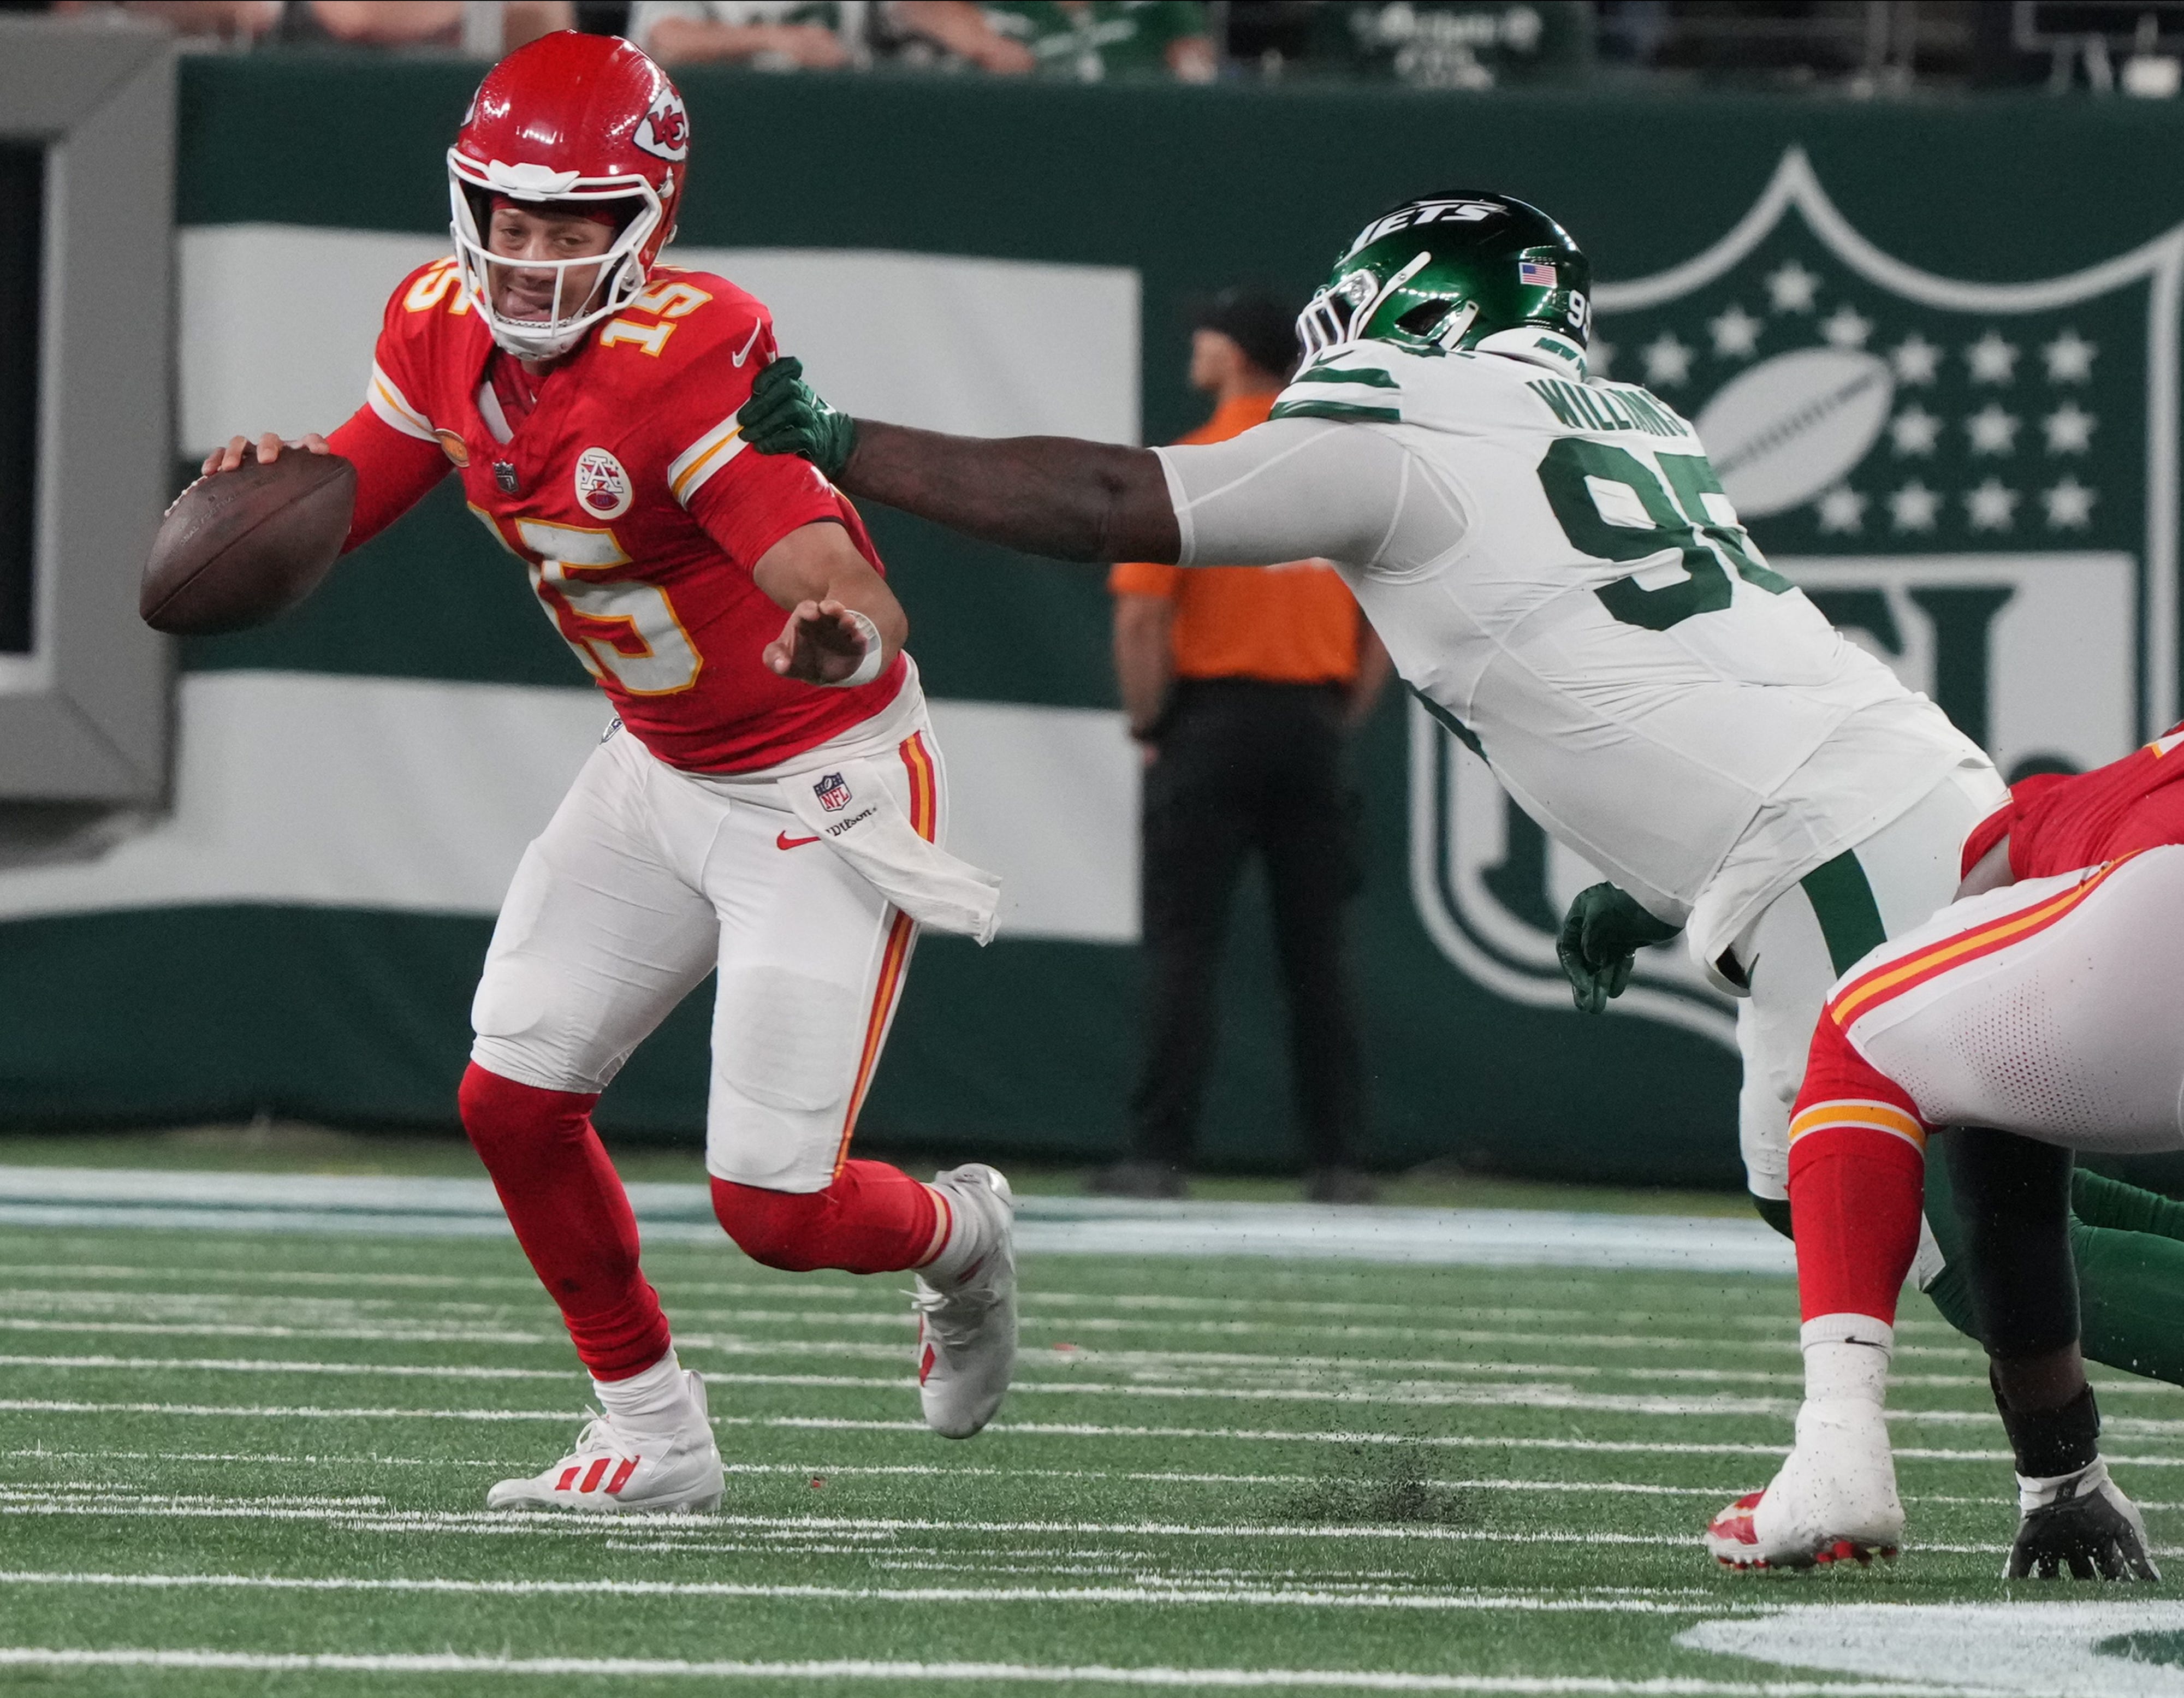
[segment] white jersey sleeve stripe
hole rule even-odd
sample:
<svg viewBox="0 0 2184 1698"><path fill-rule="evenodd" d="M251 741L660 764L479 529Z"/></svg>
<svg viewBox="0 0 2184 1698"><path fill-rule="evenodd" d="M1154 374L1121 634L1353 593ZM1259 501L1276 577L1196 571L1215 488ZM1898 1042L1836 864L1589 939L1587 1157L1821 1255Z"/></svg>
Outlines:
<svg viewBox="0 0 2184 1698"><path fill-rule="evenodd" d="M740 426L733 415L696 441L668 467L667 474L671 493L677 502L686 506L694 493L748 446L740 434Z"/></svg>
<svg viewBox="0 0 2184 1698"><path fill-rule="evenodd" d="M377 416L390 427L404 434L428 443L437 440L431 421L414 408L382 368L374 363L367 392L368 404Z"/></svg>

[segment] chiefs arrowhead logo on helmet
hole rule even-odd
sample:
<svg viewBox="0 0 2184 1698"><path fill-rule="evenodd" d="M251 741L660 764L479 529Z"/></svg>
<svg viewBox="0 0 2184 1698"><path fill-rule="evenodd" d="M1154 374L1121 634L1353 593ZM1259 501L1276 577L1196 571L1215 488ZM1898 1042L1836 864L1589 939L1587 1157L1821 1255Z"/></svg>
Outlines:
<svg viewBox="0 0 2184 1698"><path fill-rule="evenodd" d="M681 97L671 86L663 86L632 137L633 145L661 159L678 162L688 158L689 133L688 116Z"/></svg>

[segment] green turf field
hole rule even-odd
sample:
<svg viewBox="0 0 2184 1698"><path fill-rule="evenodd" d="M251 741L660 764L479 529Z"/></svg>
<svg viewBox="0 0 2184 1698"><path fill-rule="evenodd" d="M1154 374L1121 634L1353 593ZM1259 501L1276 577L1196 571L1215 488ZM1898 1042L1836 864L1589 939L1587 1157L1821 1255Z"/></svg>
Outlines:
<svg viewBox="0 0 2184 1698"><path fill-rule="evenodd" d="M1025 1259L1025 1357L1001 1422L968 1444L935 1439L917 1421L900 1278L770 1274L722 1245L665 1244L649 1257L689 1364L706 1372L731 1479L717 1517L597 1520L482 1513L488 1483L551 1461L573 1434L585 1389L557 1321L511 1241L0 1228L0 1692L522 1695L698 1690L1112 1692L1124 1685L1546 1693L2184 1692L2184 1612L2174 1588L2020 1587L2001 1612L1867 1608L2005 1601L2008 1466L1975 1356L1917 1300L1908 1308L1894 1403L1914 1545L1892 1569L1801 1576L1734 1576L1708 1565L1694 1535L1721 1501L1764 1482L1786 1439L1797 1386L1791 1285L1759 1276L1053 1256ZM2184 1573L2184 1414L2171 1388L2104 1378L2111 1451L2176 1575ZM1733 1653L1803 1646L1790 1667Z"/></svg>

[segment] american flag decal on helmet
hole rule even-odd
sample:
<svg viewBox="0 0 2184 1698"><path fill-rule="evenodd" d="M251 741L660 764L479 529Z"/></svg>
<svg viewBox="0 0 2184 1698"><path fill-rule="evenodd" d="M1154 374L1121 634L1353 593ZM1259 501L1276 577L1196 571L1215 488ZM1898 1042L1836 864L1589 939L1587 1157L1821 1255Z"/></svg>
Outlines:
<svg viewBox="0 0 2184 1698"><path fill-rule="evenodd" d="M1558 276L1556 265L1550 264L1521 259L1519 263L1519 281L1522 286L1553 289L1558 287Z"/></svg>

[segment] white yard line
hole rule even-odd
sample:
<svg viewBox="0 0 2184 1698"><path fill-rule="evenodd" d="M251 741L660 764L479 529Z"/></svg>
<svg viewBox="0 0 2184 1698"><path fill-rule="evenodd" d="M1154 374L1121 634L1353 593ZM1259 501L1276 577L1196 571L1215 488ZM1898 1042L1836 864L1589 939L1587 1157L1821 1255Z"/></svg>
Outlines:
<svg viewBox="0 0 2184 1698"><path fill-rule="evenodd" d="M1017 1206L1017 1244L1023 1253L1106 1256L1237 1256L1424 1266L1564 1267L1615 1271L1644 1269L1781 1275L1795 1271L1791 1247L1757 1219L1541 1211L1203 1202L1145 1203L1028 1194ZM443 1238L505 1237L510 1230L489 1181L0 1166L0 1223L33 1226L354 1234ZM649 1241L718 1242L720 1234L704 1184L632 1185L636 1215Z"/></svg>
<svg viewBox="0 0 2184 1698"><path fill-rule="evenodd" d="M1782 1456L1788 1446L1760 1443L1574 1439L1508 1435L1416 1435L1363 1430L1333 1431L1164 1427L1081 1422L997 1422L987 1432L1033 1437L1201 1439L1351 1445L1407 1445L1472 1449L1530 1449L1630 1454ZM440 1409L276 1405L215 1405L162 1401L100 1401L74 1400L0 1399L0 1413L136 1414L248 1419L446 1420L477 1423L543 1422L575 1425L583 1417L578 1410ZM804 1416L717 1417L716 1427L760 1427L821 1431L904 1432L922 1434L928 1430L921 1420ZM1898 1458L1986 1462L2011 1460L2006 1450L1898 1447ZM2151 1467L2184 1467L2184 1456L2115 1456L2109 1461Z"/></svg>
<svg viewBox="0 0 2184 1698"><path fill-rule="evenodd" d="M1301 1473L1238 1473L1064 1468L1026 1468L928 1464L889 1465L728 1461L722 1465L729 1476L804 1478L817 1482L859 1478L911 1478L961 1479L1114 1481L1143 1484L1307 1487L1326 1484L1327 1475ZM529 1466L532 1459L427 1458L370 1456L298 1457L248 1454L80 1451L20 1449L0 1451L0 1459L89 1461L150 1460L261 1465L307 1462L316 1465L483 1467ZM1705 1498L1736 1495L1749 1485L1671 1486L1641 1482L1479 1478L1420 1478L1418 1484L1435 1489ZM10 1491L36 1496L36 1489L19 1482L0 1489L0 1501ZM63 1489L70 1492L102 1489L103 1482L75 1480ZM1986 1498L1912 1498L1921 1502L1983 1503ZM2135 1500L2142 1509L2175 1507Z"/></svg>
<svg viewBox="0 0 2184 1698"><path fill-rule="evenodd" d="M640 1531L679 1540L649 1549L702 1550L710 1547L696 1541L709 1533L751 1530L777 1536L823 1534L855 1539L902 1534L995 1535L1021 1534L1106 1538L1263 1540L1272 1539L1525 1545L1635 1546L1696 1550L1696 1534L1648 1534L1588 1529L1504 1530L1396 1524L1367 1526L1123 1521L984 1521L908 1517L713 1514L648 1516L636 1527L629 1517L542 1511L423 1511L298 1501L0 1487L0 1512L13 1516L309 1523L378 1533L625 1536ZM1921 1551L2005 1556L2008 1545L1919 1543ZM2164 1558L2184 1555L2184 1549L2156 1546L2153 1554Z"/></svg>
<svg viewBox="0 0 2184 1698"><path fill-rule="evenodd" d="M550 1333L547 1331L509 1331L477 1327L373 1325L331 1327L272 1321L85 1321L81 1318L49 1318L8 1314L0 1317L0 1330L24 1333L95 1333L147 1338L301 1338L381 1344L553 1344L568 1350L568 1333Z"/></svg>
<svg viewBox="0 0 2184 1698"><path fill-rule="evenodd" d="M13 1277L147 1279L171 1289L178 1280L220 1278L276 1288L317 1285L538 1291L530 1274L433 1273L168 1264L71 1264L0 1261L0 1281ZM1139 1292L1095 1293L1039 1288L1030 1298L1048 1308L1147 1313L1274 1314L1293 1321L1300 1317L1381 1317L1404 1331L1418 1318L1416 1306L1398 1302L1253 1296L1223 1297ZM870 1288L853 1275L827 1282L774 1278L740 1280L670 1279L678 1298L711 1296L777 1300L796 1296L865 1304ZM1642 1328L1658 1317L1652 1313L1581 1307L1466 1304L1462 1308L1467 1318L1513 1325L1557 1322ZM1554 1276L1556 1285L1580 1289L1602 1284L1611 1303L1628 1300L1627 1278L1593 1278L1569 1272ZM1779 1332L1782 1322L1777 1315L1709 1316L1710 1323ZM1945 1323L1905 1317L1897 1331L1957 1336Z"/></svg>
<svg viewBox="0 0 2184 1698"><path fill-rule="evenodd" d="M296 1300L217 1294L53 1293L52 1306L67 1311L67 1317L0 1316L0 1331L192 1336L225 1336L562 1346L561 1333L454 1326L426 1319L399 1324L391 1317L320 1322L222 1321L219 1315L294 1312ZM1026 1332L1199 1333L1226 1337L1269 1334L1284 1338L1407 1339L1422 1344L1658 1352L1758 1351L1786 1358L1797 1353L1795 1333L1786 1329L1772 1339L1703 1339L1657 1333L1573 1334L1289 1322L1136 1321L1110 1317L1048 1319L1027 1316L1019 1323ZM676 1310L679 1323L879 1328L906 1333L915 1320L907 1310L863 1312ZM891 1345L848 1341L771 1339L682 1333L681 1343L763 1353L851 1356L887 1350ZM1563 1372L1695 1378L1796 1379L1796 1370L1652 1369L1596 1364L1563 1368ZM1122 1351L1056 1343L1047 1347L1092 1360L1215 1358L1231 1353ZM1978 1363L1985 1357L1972 1347L1902 1344L1896 1355ZM173 1321L70 1318L119 1312L141 1316L148 1300L167 1308L205 1311L197 1319ZM1376 1367L1369 1358L1290 1356L1261 1352L1232 1359ZM1525 1372L1526 1367L1423 1360L1403 1362L1410 1367L1470 1372ZM0 1289L0 1306L32 1306L48 1294ZM2153 1389L2159 1382L2119 1378L2115 1389ZM477 1305L426 1303L415 1308L477 1308ZM1904 1379L1897 1383L1957 1383L1940 1377Z"/></svg>
<svg viewBox="0 0 2184 1698"><path fill-rule="evenodd" d="M1061 1534L1083 1537L1230 1539L1295 1539L1334 1541L1696 1545L1696 1535L1664 1536L1577 1530L1532 1530L1513 1533L1435 1526L1196 1523L1151 1520L1084 1521L1053 1519L958 1520L911 1517L717 1515L645 1516L641 1530L701 1534L755 1529L773 1533L843 1534ZM637 1530L627 1516L572 1514L560 1511L410 1511L365 1504L11 1486L0 1488L0 1513L55 1517L149 1517L186 1519L311 1522L393 1532L537 1532L625 1534Z"/></svg>
<svg viewBox="0 0 2184 1698"><path fill-rule="evenodd" d="M1429 1374L1490 1379L1635 1378L1682 1383L1802 1386L1801 1374L1760 1370L1709 1370L1555 1363L1354 1358L1148 1351L1072 1350L1033 1353L1032 1361L1044 1366L1097 1366L1128 1371L1173 1370L1212 1378L1229 1373L1320 1378L1339 1372L1363 1381L1392 1375ZM233 1359L12 1355L0 1352L0 1366L229 1371L438 1374L452 1377L567 1378L574 1370L446 1367L416 1367L364 1363L239 1361ZM882 1362L910 1361L915 1346L908 1335L899 1344L828 1344L796 1340L769 1341L678 1333L676 1344L682 1352L760 1359L815 1357ZM1897 1376L1894 1385L1961 1388L1968 1383L1960 1376ZM355 1336L335 1328L321 1333L298 1328L284 1335L337 1340Z"/></svg>
<svg viewBox="0 0 2184 1698"><path fill-rule="evenodd" d="M946 1586L891 1587L599 1579L571 1580L488 1580L434 1578L298 1577L226 1574L131 1574L0 1570L0 1586L140 1589L446 1595L515 1598L575 1596L671 1597L906 1603L1068 1603L1089 1605L1277 1606L1323 1609L1373 1609L1440 1612L1711 1616L1774 1606L1703 1598L1674 1603L1640 1597L1572 1597L1536 1593L1462 1593L1318 1587L1214 1586L1186 1584L1119 1586Z"/></svg>
<svg viewBox="0 0 2184 1698"><path fill-rule="evenodd" d="M1172 1370L1212 1378L1228 1372L1298 1378L1340 1374L1362 1380L1412 1374L1488 1380L1623 1379L1700 1385L1758 1385L1794 1389L1802 1386L1802 1373L1788 1371L1640 1367L1636 1365L1329 1356L1185 1351L1085 1350L1057 1345L1029 1359L1045 1365L1095 1366L1128 1371ZM0 1331L292 1339L304 1341L519 1344L566 1349L566 1336L406 1329L15 1320L0 1316ZM778 1340L678 1332L676 1342L687 1356L699 1353L762 1360L816 1358L878 1362L904 1360L913 1348L906 1329L900 1343ZM159 1368L242 1371L244 1367L214 1359L46 1356L0 1354L0 1366ZM1890 1383L1897 1389L1958 1389L1974 1383L1962 1374L1897 1374ZM2168 1395L2172 1389L2164 1382L2132 1378L2102 1383L2104 1393ZM479 1369L474 1378L553 1378L556 1370ZM286 1364L290 1372L337 1372L343 1364ZM355 1372L425 1372L428 1370L359 1364ZM1534 1348L1572 1344L1568 1339L1532 1339ZM465 1371L453 1367L429 1371L461 1378ZM282 1364L247 1364L270 1372Z"/></svg>
<svg viewBox="0 0 2184 1698"><path fill-rule="evenodd" d="M730 1461L723 1465L729 1476L775 1476L821 1480L872 1477L949 1478L1111 1480L1140 1484L1308 1487L1326 1484L1326 1474L1206 1473L1169 1470L1137 1471L908 1464L853 1464ZM528 1467L532 1458L419 1457L380 1455L301 1455L220 1452L82 1451L22 1448L0 1450L0 1460L92 1462L152 1461L229 1465L471 1467ZM1453 1476L1423 1478L1418 1484L1438 1489L1654 1496L1704 1500L1736 1495L1749 1485L1677 1486L1616 1480L1554 1480ZM1906 1493L1905 1501L1921 1505L1986 1506L1997 1500L1991 1495ZM2008 1461L2007 1452L1943 1452L1947 1460ZM2184 1503L2133 1498L2141 1511L2184 1511ZM1782 1455L1779 1448L1752 1446L1752 1454ZM2117 1458L2120 1464L2136 1465L2140 1459Z"/></svg>
<svg viewBox="0 0 2184 1698"><path fill-rule="evenodd" d="M75 1450L33 1446L0 1450L0 1460L82 1462L125 1461L162 1461L200 1464L267 1466L350 1466L448 1467L531 1466L536 1458L515 1459L445 1456L421 1457L369 1454L288 1454L252 1452L150 1451L106 1450Z"/></svg>
<svg viewBox="0 0 2184 1698"><path fill-rule="evenodd" d="M1170 1400L1440 1407L1506 1407L1589 1411L1681 1418L1793 1415L1797 1406L1791 1399L1729 1396L1680 1399L1654 1395L1580 1392L1549 1384L1426 1387L1396 1381L1357 1388L1190 1386L1155 1382L1040 1381L1018 1379L1011 1389L1013 1396L1122 1396ZM210 1372L469 1379L564 1378L553 1371L442 1366L301 1363L201 1359L173 1365ZM711 1372L706 1375L708 1384L879 1392L915 1388L915 1377ZM1992 1421L1991 1413L1891 1411L1897 1419ZM154 1369L165 1366L159 1359L81 1358L77 1365ZM0 1410L38 1407L37 1400L0 1400Z"/></svg>
<svg viewBox="0 0 2184 1698"><path fill-rule="evenodd" d="M264 1673L506 1675L561 1678L868 1681L962 1684L1078 1684L1162 1688L1295 1689L1527 1695L1646 1695L1646 1698L1988 1698L1991 1689L1923 1684L1873 1683L1736 1682L1670 1677L1635 1681L1593 1677L1507 1677L1346 1670L858 1661L807 1662L702 1661L679 1659L474 1656L454 1653L362 1655L259 1653L184 1649L59 1649L0 1646L0 1667L126 1667Z"/></svg>

